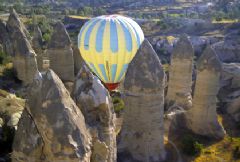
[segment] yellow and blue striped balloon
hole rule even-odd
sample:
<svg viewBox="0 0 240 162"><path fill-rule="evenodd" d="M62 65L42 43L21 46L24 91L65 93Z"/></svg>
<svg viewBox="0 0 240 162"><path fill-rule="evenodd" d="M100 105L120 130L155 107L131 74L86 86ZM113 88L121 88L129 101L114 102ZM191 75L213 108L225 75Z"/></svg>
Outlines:
<svg viewBox="0 0 240 162"><path fill-rule="evenodd" d="M136 22L129 18L123 16L117 15L106 15L93 18L86 23L84 25L81 29L78 38L78 45L81 54L83 58L92 71L105 83L119 83L124 76L129 64L135 55L140 46L144 39L144 35L142 30Z"/></svg>

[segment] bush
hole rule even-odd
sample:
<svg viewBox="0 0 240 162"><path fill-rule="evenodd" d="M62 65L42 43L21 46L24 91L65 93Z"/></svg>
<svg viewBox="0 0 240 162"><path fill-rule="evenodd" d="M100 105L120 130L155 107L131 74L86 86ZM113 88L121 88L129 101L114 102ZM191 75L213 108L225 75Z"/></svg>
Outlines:
<svg viewBox="0 0 240 162"><path fill-rule="evenodd" d="M181 143L182 145L182 147L183 153L188 155L193 156L201 153L202 149L203 149L203 145L201 144L195 139L191 136L188 135L184 137Z"/></svg>
<svg viewBox="0 0 240 162"><path fill-rule="evenodd" d="M43 33L43 40L47 42L49 42L51 38L50 34L49 33L45 33L44 35Z"/></svg>
<svg viewBox="0 0 240 162"><path fill-rule="evenodd" d="M94 14L95 16L104 15L107 13L106 10L105 10L101 8L97 8L94 12Z"/></svg>
<svg viewBox="0 0 240 162"><path fill-rule="evenodd" d="M158 24L162 30L165 30L169 28L167 27L169 27L167 23L161 20L157 22L157 26Z"/></svg>
<svg viewBox="0 0 240 162"><path fill-rule="evenodd" d="M115 113L120 113L124 108L124 104L123 100L119 97L115 96L114 98L113 96L113 101L114 109Z"/></svg>
<svg viewBox="0 0 240 162"><path fill-rule="evenodd" d="M10 118L7 114L8 113L3 112L0 112L0 118L2 118L3 119L2 132L0 140L0 146L2 146L5 150L10 151L11 151L13 141L15 132L15 129L12 127L7 126L7 122L11 119Z"/></svg>
<svg viewBox="0 0 240 162"><path fill-rule="evenodd" d="M233 151L233 157L236 159L240 159L240 151L239 146L236 146L234 150Z"/></svg>
<svg viewBox="0 0 240 162"><path fill-rule="evenodd" d="M222 18L220 17L216 17L216 21L222 21Z"/></svg>
<svg viewBox="0 0 240 162"><path fill-rule="evenodd" d="M1 52L0 50L0 64L3 64L4 65L10 62L11 62L11 57L4 52Z"/></svg>
<svg viewBox="0 0 240 162"><path fill-rule="evenodd" d="M93 15L93 9L90 7L84 6L86 7L82 7L78 9L77 13L82 16L88 16Z"/></svg>
<svg viewBox="0 0 240 162"><path fill-rule="evenodd" d="M14 80L18 78L16 77L17 75L13 67L11 68L5 68L3 72L3 75L5 78L14 79Z"/></svg>

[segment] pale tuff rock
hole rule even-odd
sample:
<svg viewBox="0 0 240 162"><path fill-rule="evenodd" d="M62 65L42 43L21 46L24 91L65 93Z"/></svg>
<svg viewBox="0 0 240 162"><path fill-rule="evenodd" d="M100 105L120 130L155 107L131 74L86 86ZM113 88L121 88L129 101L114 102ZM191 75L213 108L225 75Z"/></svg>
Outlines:
<svg viewBox="0 0 240 162"><path fill-rule="evenodd" d="M240 90L239 92L240 84L240 64L238 63L229 63L231 64L224 63L223 65L221 77L221 88L218 94L218 96L221 102L226 104L224 109L232 116L235 121L240 121Z"/></svg>
<svg viewBox="0 0 240 162"><path fill-rule="evenodd" d="M18 125L18 128L15 134L15 136L13 144L13 150L11 158L12 158L12 162L45 162L44 159L42 150L44 144L42 139L38 131L36 126L31 117L27 112L26 109L23 113Z"/></svg>
<svg viewBox="0 0 240 162"><path fill-rule="evenodd" d="M43 56L44 52L43 47L43 42L42 33L39 27L38 26L34 26L34 33L32 41L33 50L34 49L37 55L37 63L39 71L42 71L43 69Z"/></svg>
<svg viewBox="0 0 240 162"><path fill-rule="evenodd" d="M135 161L148 162L146 161L157 162L162 161L165 157L164 141L163 136L164 138L163 114L164 110L164 81L165 75L162 66L158 57L149 42L145 39L135 57L129 66L125 77L124 86L124 95L125 111L123 117L123 121L122 130L120 136L120 141L118 147L119 161Z"/></svg>
<svg viewBox="0 0 240 162"><path fill-rule="evenodd" d="M81 56L79 48L77 46L73 46L73 51L74 65L74 73L77 74L78 74L79 71L83 65L83 58Z"/></svg>
<svg viewBox="0 0 240 162"><path fill-rule="evenodd" d="M5 114L2 116L5 116L6 120L4 121L7 126L13 128L17 129L17 125L20 118L25 105L25 100L20 98L16 97L16 95L8 93L8 92L1 90L0 91L0 114Z"/></svg>
<svg viewBox="0 0 240 162"><path fill-rule="evenodd" d="M216 96L220 87L219 81L220 83L221 64L213 49L211 47L207 47L207 48L199 59L197 63L197 76L194 95L193 102L193 107L186 113L187 125L190 130L197 134L201 135L215 138L220 139L224 137L225 131L218 121L216 109L216 104L217 100Z"/></svg>
<svg viewBox="0 0 240 162"><path fill-rule="evenodd" d="M26 109L28 113L31 117L34 122L35 126L34 127L30 121L28 126L26 127L24 132L20 133L15 136L16 143L20 137L24 142L23 147L12 148L15 153L13 156L16 160L16 162L20 161L23 162L21 158L27 159L29 158L24 156L28 154L33 155L35 150L36 152L35 161L52 162L58 162L62 161L71 162L90 162L91 148L91 137L85 123L84 117L79 109L71 98L70 95L59 78L52 70L49 70L44 73L36 75L34 81L29 90L29 98ZM29 146L28 140L23 138L29 138L30 142L34 139L40 141L40 144L31 145ZM37 129L38 135L34 134L34 131L27 131L29 127ZM40 154L38 149L42 144L42 148ZM34 149L33 150L25 149L27 146ZM41 139L38 139L40 135ZM25 117L27 121L29 120Z"/></svg>
<svg viewBox="0 0 240 162"><path fill-rule="evenodd" d="M222 62L230 63L231 62L240 62L240 54L239 56L240 44L239 31L237 31L232 33L231 33L225 37L224 41L219 42L214 44L213 47L215 49L216 53Z"/></svg>
<svg viewBox="0 0 240 162"><path fill-rule="evenodd" d="M3 46L3 51L8 54L10 55L14 55L13 54L12 44L6 27L6 23L1 20L0 21L0 44L4 45Z"/></svg>
<svg viewBox="0 0 240 162"><path fill-rule="evenodd" d="M114 122L115 116L113 110L113 105L111 99L107 90L103 85L99 79L91 73L89 69L84 64L77 76L73 92L73 96L78 106L84 114L86 121L87 125L90 127L93 140L93 144L91 162L116 162L116 135L114 131Z"/></svg>
<svg viewBox="0 0 240 162"><path fill-rule="evenodd" d="M10 34L12 34L13 31L14 33L16 29L20 29L24 34L29 41L32 39L29 32L28 31L24 25L21 21L18 15L14 9L11 9L9 18L7 24L7 29Z"/></svg>
<svg viewBox="0 0 240 162"><path fill-rule="evenodd" d="M52 36L46 52L49 57L50 61L50 67L59 77L63 82L74 81L74 68L73 51L71 47L71 42L68 34L64 26L61 22L57 22L54 28L54 32Z"/></svg>
<svg viewBox="0 0 240 162"><path fill-rule="evenodd" d="M191 97L192 88L191 90L192 85L192 81L193 61L194 51L190 41L189 40L186 35L183 35L177 43L175 48L174 48L172 56L171 61L169 76L168 89L167 93L166 100L167 101L169 106L171 106L176 105L181 106L187 109L191 107L192 105L192 95Z"/></svg>
<svg viewBox="0 0 240 162"><path fill-rule="evenodd" d="M12 43L13 52L14 60L13 58L13 63L15 70L16 70L18 79L23 81L24 84L28 84L32 82L35 74L38 70L37 68L36 55L30 44L28 39L26 35L27 31L24 26L21 22L18 16L14 10L13 10L10 15L7 24L7 29L9 33L10 39Z"/></svg>

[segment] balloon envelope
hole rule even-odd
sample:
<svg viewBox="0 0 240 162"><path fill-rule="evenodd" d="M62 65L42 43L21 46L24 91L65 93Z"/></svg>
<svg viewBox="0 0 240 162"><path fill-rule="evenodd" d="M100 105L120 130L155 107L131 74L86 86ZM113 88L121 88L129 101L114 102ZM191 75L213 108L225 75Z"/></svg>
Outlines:
<svg viewBox="0 0 240 162"><path fill-rule="evenodd" d="M123 16L117 15L106 15L93 18L86 23L84 25L81 29L78 38L78 45L81 54L83 58L92 71L106 84L115 84L120 82L124 76L129 64L135 55L140 46L144 39L144 34L140 27L136 22L129 18Z"/></svg>

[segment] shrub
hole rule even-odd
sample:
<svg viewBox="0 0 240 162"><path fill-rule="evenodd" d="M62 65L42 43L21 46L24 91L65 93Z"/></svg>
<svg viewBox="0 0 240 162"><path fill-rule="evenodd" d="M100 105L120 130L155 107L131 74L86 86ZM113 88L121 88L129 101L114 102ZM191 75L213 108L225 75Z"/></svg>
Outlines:
<svg viewBox="0 0 240 162"><path fill-rule="evenodd" d="M4 67L4 69L2 73L3 77L7 79L12 79L10 80L14 79L13 80L18 82L20 80L18 80L16 72L13 67L12 63L8 63L10 64L6 64Z"/></svg>
<svg viewBox="0 0 240 162"><path fill-rule="evenodd" d="M44 35L43 33L43 40L47 42L49 42L51 38L50 34L49 33L45 33Z"/></svg>
<svg viewBox="0 0 240 162"><path fill-rule="evenodd" d="M164 30L168 29L169 25L168 27L168 24L163 21L162 22L161 20L157 22L157 26L158 24L162 30Z"/></svg>
<svg viewBox="0 0 240 162"><path fill-rule="evenodd" d="M94 14L95 16L104 15L107 13L106 10L105 10L101 8L97 8L94 12Z"/></svg>
<svg viewBox="0 0 240 162"><path fill-rule="evenodd" d="M4 65L10 62L11 62L11 57L5 53L0 51L0 64L3 64Z"/></svg>
<svg viewBox="0 0 240 162"><path fill-rule="evenodd" d="M115 96L114 98L113 96L113 101L114 109L115 113L120 113L124 108L124 104L123 100L119 97Z"/></svg>
<svg viewBox="0 0 240 162"><path fill-rule="evenodd" d="M1 146L6 150L11 151L11 149L14 137L15 129L13 127L9 127L7 124L7 123L10 119L11 118L7 115L8 114L4 112L0 112L0 116L3 120L2 130L2 134L0 142L0 146Z"/></svg>
<svg viewBox="0 0 240 162"><path fill-rule="evenodd" d="M84 6L86 7L82 7L77 10L77 13L82 16L88 16L93 15L93 9L90 7Z"/></svg>
<svg viewBox="0 0 240 162"><path fill-rule="evenodd" d="M203 145L201 144L195 139L191 136L188 135L184 137L181 143L182 144L182 148L183 152L184 153L188 155L193 156L201 153L202 149L203 149Z"/></svg>
<svg viewBox="0 0 240 162"><path fill-rule="evenodd" d="M236 146L234 150L233 151L233 157L236 159L240 159L240 151L239 146Z"/></svg>
<svg viewBox="0 0 240 162"><path fill-rule="evenodd" d="M220 17L216 17L216 21L222 21L222 18Z"/></svg>

